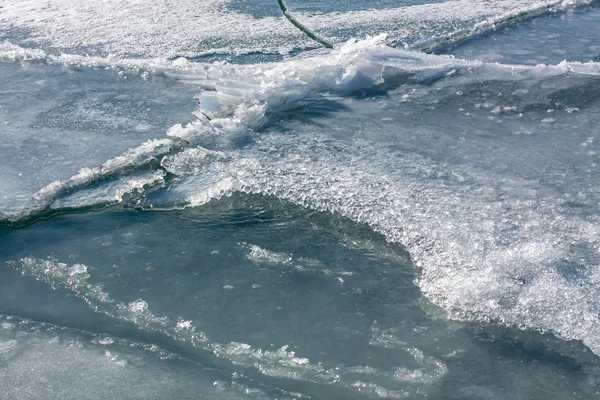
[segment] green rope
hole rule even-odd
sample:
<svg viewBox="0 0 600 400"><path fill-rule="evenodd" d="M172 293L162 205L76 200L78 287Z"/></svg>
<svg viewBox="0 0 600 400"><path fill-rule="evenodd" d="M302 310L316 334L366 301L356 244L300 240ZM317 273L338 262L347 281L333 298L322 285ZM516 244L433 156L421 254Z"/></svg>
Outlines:
<svg viewBox="0 0 600 400"><path fill-rule="evenodd" d="M293 25L299 29L304 33L310 38L315 41L319 43L327 48L333 48L333 45L329 42L317 36L293 17L289 12L283 0L278 0L278 3L284 15Z"/></svg>

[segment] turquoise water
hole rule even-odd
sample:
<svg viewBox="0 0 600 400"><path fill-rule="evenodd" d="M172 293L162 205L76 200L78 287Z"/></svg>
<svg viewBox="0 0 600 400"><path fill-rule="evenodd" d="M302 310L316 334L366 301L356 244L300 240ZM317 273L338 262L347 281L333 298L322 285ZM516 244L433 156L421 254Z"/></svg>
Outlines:
<svg viewBox="0 0 600 400"><path fill-rule="evenodd" d="M381 399L594 399L600 397L600 292L599 108L600 68L596 55L598 3L477 2L289 2L288 6L307 26L337 43L334 50L319 49L278 14L276 2L176 2L81 4L5 3L0 10L0 256L0 399L101 399Z"/></svg>

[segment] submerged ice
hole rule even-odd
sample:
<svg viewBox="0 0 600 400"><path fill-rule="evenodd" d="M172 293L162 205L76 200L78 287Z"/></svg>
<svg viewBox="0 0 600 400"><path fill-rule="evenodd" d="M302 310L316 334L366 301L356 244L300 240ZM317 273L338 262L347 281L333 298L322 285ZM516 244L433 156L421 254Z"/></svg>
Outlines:
<svg viewBox="0 0 600 400"><path fill-rule="evenodd" d="M27 288L38 288L40 298L49 299L58 316L70 312L81 317L63 323L74 328L89 329L95 325L89 313L108 319L96 341L113 357L125 364L119 368L144 368L148 361L156 368L172 368L172 360L195 364L201 379L194 381L200 392L208 380L229 389L222 394L237 398L301 398L310 397L347 398L424 398L450 392L459 397L479 393L501 398L508 392L522 398L542 398L550 393L593 394L596 361L582 346L526 332L518 339L525 348L499 362L494 354L510 351L515 336L474 325L451 323L422 298L412 281L417 273L400 247L383 241L366 226L358 225L336 215L320 213L255 196L236 195L197 209L156 213L120 212L52 220L36 229L22 229L2 239L19 259L2 272L4 278L15 272ZM52 235L57 226L67 223L71 229L61 236ZM544 389L528 387L532 377L546 382ZM145 360L142 349L157 353L162 360ZM16 304L2 310L10 313L26 307ZM42 244L31 239L38 235L46 238ZM456 381L458 371L471 371ZM493 387L479 387L492 378ZM24 336L22 346L34 345ZM246 388L236 395L236 384ZM10 291L3 290L1 296L10 296ZM58 336L68 341L67 332ZM514 372L504 376L505 369Z"/></svg>
<svg viewBox="0 0 600 400"><path fill-rule="evenodd" d="M222 375L209 376L200 368L195 371L186 366L191 362L158 347L111 337L8 316L0 316L0 373L1 389L0 398L7 399L52 398L75 399L84 397L90 399L104 399L114 397L125 399L158 399L174 397L185 399L197 398L198 392L206 399L239 398L268 398L264 391L248 388L243 382L229 381Z"/></svg>
<svg viewBox="0 0 600 400"><path fill-rule="evenodd" d="M588 24L598 8L595 2L494 2L435 2L381 10L357 5L357 10L302 10L303 22L337 40L391 27L401 19L407 23L384 34L337 44L332 51L316 50L274 62L253 63L252 48L282 53L311 46L257 4L256 15L239 12L239 3L205 2L194 7L184 1L166 11L153 3L122 31L115 30L134 4L108 14L96 30L72 21L83 12L95 22L99 6L29 1L22 5L8 4L0 9L0 25L11 43L0 43L0 74L6 78L0 86L0 123L4 123L0 188L0 260L7 266L0 271L0 373L5 383L34 392L40 382L51 381L44 391L67 398L91 392L103 399L109 389L85 379L62 392L77 370L96 370L131 398L161 398L176 392L183 398L199 391L211 398L420 398L445 394L453 398L594 398L597 394L600 346L599 91L600 64L590 53L595 47L580 37L571 38L581 45L547 64L537 64L555 36L523 54L512 51L538 27L521 23L534 15L547 15L533 21L552 33L561 22ZM225 52L239 63L193 61L207 52ZM218 18L234 22L219 30L184 18ZM149 32L147 22L158 17L181 24L161 23L159 32ZM35 364L37 372L29 384L20 375ZM408 49L444 50L448 55L426 54ZM145 379L137 393L121 388ZM1 389L0 398L26 395ZM53 360L62 363L60 377L52 369ZM45 356L36 366L34 353ZM39 49L43 37L52 44Z"/></svg>

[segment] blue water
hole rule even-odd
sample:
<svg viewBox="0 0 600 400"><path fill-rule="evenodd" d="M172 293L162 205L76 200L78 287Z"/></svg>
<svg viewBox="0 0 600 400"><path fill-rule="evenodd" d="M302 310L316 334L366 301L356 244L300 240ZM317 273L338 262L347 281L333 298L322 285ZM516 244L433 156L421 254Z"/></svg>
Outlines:
<svg viewBox="0 0 600 400"><path fill-rule="evenodd" d="M0 7L0 369L0 399L198 399L597 399L600 382L600 66L597 59L597 2L545 7L532 2L306 2L288 1L289 8L320 34L336 42L335 50L321 49L281 18L275 1L149 3L142 9L132 2L75 5L58 0L51 9L35 2L24 8L14 1ZM425 47L436 55L404 49Z"/></svg>

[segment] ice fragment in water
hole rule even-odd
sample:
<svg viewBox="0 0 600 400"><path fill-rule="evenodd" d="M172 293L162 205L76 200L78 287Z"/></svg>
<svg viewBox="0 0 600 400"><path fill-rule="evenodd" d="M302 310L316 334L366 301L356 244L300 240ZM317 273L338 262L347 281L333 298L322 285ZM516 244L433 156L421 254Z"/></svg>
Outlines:
<svg viewBox="0 0 600 400"><path fill-rule="evenodd" d="M138 313L142 313L146 312L148 308L148 304L143 300L139 299L129 304L129 309L133 312Z"/></svg>

